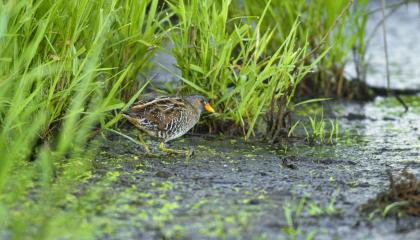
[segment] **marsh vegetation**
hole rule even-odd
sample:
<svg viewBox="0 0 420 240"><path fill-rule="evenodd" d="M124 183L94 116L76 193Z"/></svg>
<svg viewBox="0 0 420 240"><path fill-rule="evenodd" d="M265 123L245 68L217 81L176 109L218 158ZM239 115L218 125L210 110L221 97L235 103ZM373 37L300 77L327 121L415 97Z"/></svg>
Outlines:
<svg viewBox="0 0 420 240"><path fill-rule="evenodd" d="M370 237L369 226L374 226L375 236L404 233L407 238L414 236L419 225L419 183L419 135L420 103L417 88L402 98L411 110L403 115L395 98L375 98L378 88L371 88L365 80L369 70L367 54L369 39L366 28L371 15L379 11L366 0L305 1L191 0L72 0L6 0L0 2L0 239L110 239L239 238L245 235L263 239L286 238L293 239L350 238L349 233L359 226L357 237ZM150 93L160 95L202 95L211 101L217 113L203 117L191 134L173 143L176 147L195 147L195 155L190 158L166 155L154 159L146 155L136 139L137 133L121 116L138 99ZM368 208L358 208L388 188L387 166L391 166L394 174L408 167L412 173L403 173L410 180L391 184L389 195L380 195ZM177 80L160 83L152 71L165 72ZM389 13L401 6L413 7L412 0L387 6ZM345 73L351 61L357 74L351 78ZM159 53L174 61L174 66L163 65ZM395 224L389 215L398 217L398 231L387 231ZM399 197L398 186L408 191L408 199ZM353 100L377 99L371 102L355 103ZM146 139L151 148L157 147L152 139Z"/></svg>

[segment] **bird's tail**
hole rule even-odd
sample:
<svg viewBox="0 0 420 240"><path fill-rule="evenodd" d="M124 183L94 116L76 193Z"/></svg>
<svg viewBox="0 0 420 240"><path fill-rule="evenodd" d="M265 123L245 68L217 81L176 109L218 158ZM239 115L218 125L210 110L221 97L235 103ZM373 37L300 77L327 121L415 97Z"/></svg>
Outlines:
<svg viewBox="0 0 420 240"><path fill-rule="evenodd" d="M130 117L130 113L123 113L122 116L131 123L135 125L136 127L138 124L138 122L135 117L131 116Z"/></svg>

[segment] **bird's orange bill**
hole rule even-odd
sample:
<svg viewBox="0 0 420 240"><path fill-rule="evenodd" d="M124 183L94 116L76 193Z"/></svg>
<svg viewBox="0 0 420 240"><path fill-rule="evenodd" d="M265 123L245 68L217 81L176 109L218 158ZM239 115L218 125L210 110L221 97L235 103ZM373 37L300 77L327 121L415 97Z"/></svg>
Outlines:
<svg viewBox="0 0 420 240"><path fill-rule="evenodd" d="M214 113L215 111L209 103L205 103L204 107L207 112Z"/></svg>

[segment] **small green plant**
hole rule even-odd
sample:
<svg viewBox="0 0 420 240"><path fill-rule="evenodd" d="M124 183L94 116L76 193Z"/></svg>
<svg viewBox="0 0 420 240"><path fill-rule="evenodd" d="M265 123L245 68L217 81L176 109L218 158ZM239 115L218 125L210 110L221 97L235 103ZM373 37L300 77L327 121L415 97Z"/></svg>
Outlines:
<svg viewBox="0 0 420 240"><path fill-rule="evenodd" d="M306 202L306 198L302 197L297 204L291 204L290 202L286 202L282 207L285 220L286 220L287 226L282 229L282 231L288 235L290 240L298 239L302 239L303 236L305 236L304 238L308 240L313 240L318 232L318 229L314 229L309 232L310 233L305 234L302 230L298 228L298 220L302 215L303 211L305 211Z"/></svg>
<svg viewBox="0 0 420 240"><path fill-rule="evenodd" d="M314 239L319 231L318 229L314 229L308 232L304 232L299 226L299 219L305 214L314 217L321 215L330 215L335 214L339 212L339 210L335 208L336 198L336 192L334 192L331 198L328 203L325 207L321 207L318 203L312 201L308 201L307 197L303 197L298 201L293 201L295 203L287 202L282 205L284 217L286 221L287 226L281 230L288 235L290 239Z"/></svg>
<svg viewBox="0 0 420 240"><path fill-rule="evenodd" d="M321 206L315 202L309 202L307 207L307 211L310 216L328 215L332 215L338 213L338 208L337 210L334 206L336 202L336 194L333 194L333 195L327 205L324 207Z"/></svg>
<svg viewBox="0 0 420 240"><path fill-rule="evenodd" d="M399 202L395 202L390 204L385 207L382 213L382 217L387 217L390 212L393 211L398 211L399 208L403 206L406 206L410 203L407 201L401 201Z"/></svg>
<svg viewBox="0 0 420 240"><path fill-rule="evenodd" d="M379 216L380 217L385 218L389 216L394 215L398 217L400 217L402 216L402 212L400 210L401 207L404 207L408 205L410 203L407 201L402 201L398 202L394 202L387 205L382 209L380 209L378 208L368 214L368 219L372 221L374 218Z"/></svg>
<svg viewBox="0 0 420 240"><path fill-rule="evenodd" d="M303 197L296 206L293 206L289 203L285 203L283 206L284 217L286 221L287 225L287 227L285 227L281 230L284 232L291 238L289 239L296 239L296 236L301 235L302 231L297 229L296 223L293 219L300 217L305 203L305 199Z"/></svg>
<svg viewBox="0 0 420 240"><path fill-rule="evenodd" d="M306 136L307 142L311 144L317 143L322 144L334 144L338 140L339 136L339 124L338 120L333 120L325 121L323 114L323 110L319 120L316 115L314 117L308 116L309 124L308 128L302 123Z"/></svg>

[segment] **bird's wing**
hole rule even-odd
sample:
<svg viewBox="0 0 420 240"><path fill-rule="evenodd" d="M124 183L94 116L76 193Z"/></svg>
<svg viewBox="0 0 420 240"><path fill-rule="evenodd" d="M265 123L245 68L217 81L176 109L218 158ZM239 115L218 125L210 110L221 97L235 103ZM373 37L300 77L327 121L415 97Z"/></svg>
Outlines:
<svg viewBox="0 0 420 240"><path fill-rule="evenodd" d="M145 128L148 130L156 131L158 130L165 131L170 126L171 122L174 118L179 118L182 111L183 111L190 106L184 99L177 97L160 97L149 100L141 100L134 104L129 114L130 116L138 119L140 123L140 128Z"/></svg>

